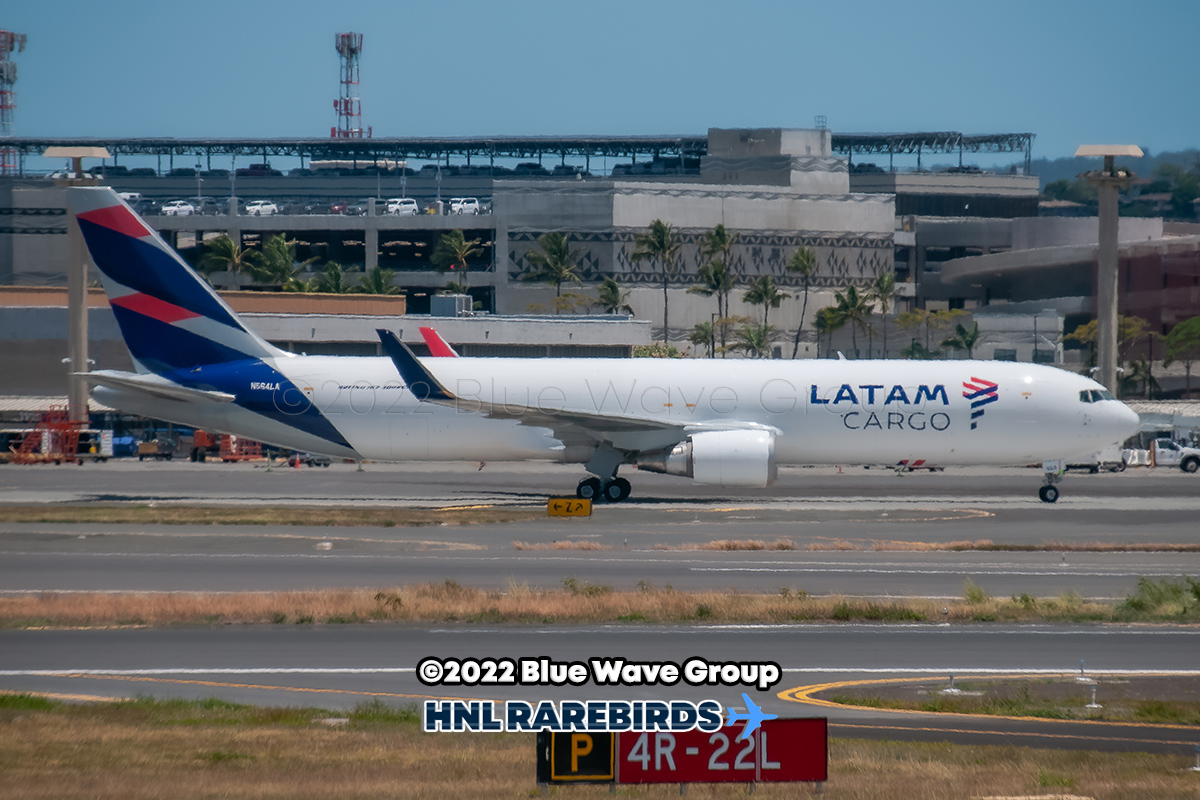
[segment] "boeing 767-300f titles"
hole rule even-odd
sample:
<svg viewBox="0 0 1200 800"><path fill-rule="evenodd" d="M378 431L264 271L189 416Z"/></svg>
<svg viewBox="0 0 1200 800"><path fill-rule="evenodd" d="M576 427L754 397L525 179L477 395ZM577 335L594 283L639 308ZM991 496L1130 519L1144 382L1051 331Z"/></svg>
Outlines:
<svg viewBox="0 0 1200 800"><path fill-rule="evenodd" d="M1053 368L1019 363L966 361L734 360L433 358L419 361L390 331L379 331L387 357L306 356L282 351L252 332L199 276L109 188L71 188L72 207L137 370L86 372L97 400L125 411L250 438L292 449L354 459L485 461L543 459L584 464L590 475L577 486L578 496L623 501L631 486L617 471L623 464L724 487L761 487L773 483L778 465L870 463L923 459L942 465L1022 465L1090 454L1135 432L1138 417L1089 378ZM1052 472L1041 499L1057 499Z"/></svg>

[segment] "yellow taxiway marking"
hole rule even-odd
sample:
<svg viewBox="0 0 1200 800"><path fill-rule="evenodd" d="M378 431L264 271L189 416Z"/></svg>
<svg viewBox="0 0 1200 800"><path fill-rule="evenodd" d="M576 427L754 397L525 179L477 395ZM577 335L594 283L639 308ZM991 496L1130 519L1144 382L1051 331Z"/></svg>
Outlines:
<svg viewBox="0 0 1200 800"><path fill-rule="evenodd" d="M26 696L32 696L55 700L60 700L70 702L117 702L121 699L107 696L66 693L45 692L31 691L0 690L0 695L13 696L21 695Z"/></svg>
<svg viewBox="0 0 1200 800"><path fill-rule="evenodd" d="M934 714L941 717L952 717L972 719L988 719L1061 723L1084 723L1097 726L1139 727L1161 729L1195 730L1194 726L1159 723L1128 722L1084 719L1075 720L953 712L926 712L909 709L880 708L839 703L814 697L816 693L845 688L863 686L926 682L930 680L929 676L916 677L840 681L796 687L778 692L777 697L786 701L822 707L852 710L866 710L896 714ZM1047 674L1001 674L987 675L968 675L956 676L956 680L1030 680L1047 678ZM1170 673L1139 673L1136 677L1170 677ZM926 730L921 727L913 730Z"/></svg>

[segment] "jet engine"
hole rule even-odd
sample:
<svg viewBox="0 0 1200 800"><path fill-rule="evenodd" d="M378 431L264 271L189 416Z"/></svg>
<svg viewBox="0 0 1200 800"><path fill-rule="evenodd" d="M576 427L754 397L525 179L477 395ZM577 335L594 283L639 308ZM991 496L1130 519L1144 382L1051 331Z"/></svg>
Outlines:
<svg viewBox="0 0 1200 800"><path fill-rule="evenodd" d="M635 464L639 470L688 477L702 484L738 487L764 487L774 483L777 477L774 433L762 430L730 430L726 431L706 431L693 434L672 448L639 453Z"/></svg>

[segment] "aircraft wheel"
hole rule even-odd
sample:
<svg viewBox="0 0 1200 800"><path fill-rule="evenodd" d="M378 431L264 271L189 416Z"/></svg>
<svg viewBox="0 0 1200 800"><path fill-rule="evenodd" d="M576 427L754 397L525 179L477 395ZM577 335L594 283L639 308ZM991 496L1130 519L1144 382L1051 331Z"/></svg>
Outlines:
<svg viewBox="0 0 1200 800"><path fill-rule="evenodd" d="M585 499L594 500L598 499L601 493L601 483L598 478L592 477L582 480L578 485L576 491L576 496L580 499Z"/></svg>
<svg viewBox="0 0 1200 800"><path fill-rule="evenodd" d="M1043 485L1039 490L1039 496L1042 501L1048 503L1055 503L1059 496L1059 491L1054 485Z"/></svg>
<svg viewBox="0 0 1200 800"><path fill-rule="evenodd" d="M604 485L604 498L610 502L620 502L628 498L631 492L631 485L628 480L621 478L616 478Z"/></svg>

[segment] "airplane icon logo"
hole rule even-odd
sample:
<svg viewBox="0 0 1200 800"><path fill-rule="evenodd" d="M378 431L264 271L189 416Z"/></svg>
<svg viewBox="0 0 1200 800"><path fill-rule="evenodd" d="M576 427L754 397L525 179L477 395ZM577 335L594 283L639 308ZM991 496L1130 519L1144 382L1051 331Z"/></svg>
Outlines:
<svg viewBox="0 0 1200 800"><path fill-rule="evenodd" d="M725 725L730 725L739 720L746 719L746 724L742 733L737 739L737 741L745 740L760 726L763 721L776 719L777 715L763 713L760 707L755 704L746 693L742 693L742 697L746 705L747 712L743 714L737 712L731 707L727 707L729 715Z"/></svg>

